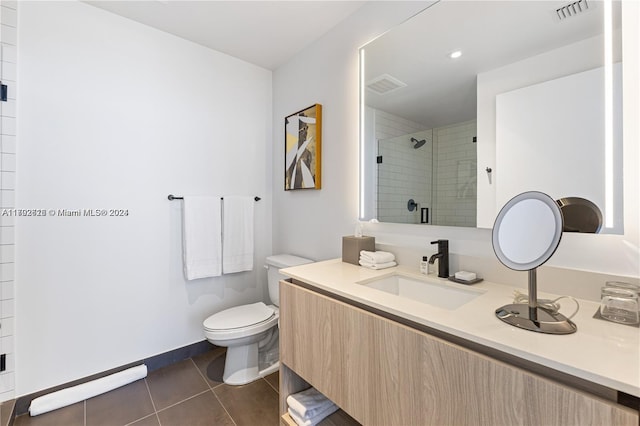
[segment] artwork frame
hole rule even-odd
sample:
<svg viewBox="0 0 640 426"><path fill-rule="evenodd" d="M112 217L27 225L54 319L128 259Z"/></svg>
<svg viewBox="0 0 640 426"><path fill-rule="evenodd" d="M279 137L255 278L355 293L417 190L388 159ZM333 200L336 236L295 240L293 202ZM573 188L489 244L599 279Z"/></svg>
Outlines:
<svg viewBox="0 0 640 426"><path fill-rule="evenodd" d="M285 159L285 171L284 187L285 191L303 189L321 189L321 158L322 136L322 104L315 104L285 117L285 139L284 143Z"/></svg>

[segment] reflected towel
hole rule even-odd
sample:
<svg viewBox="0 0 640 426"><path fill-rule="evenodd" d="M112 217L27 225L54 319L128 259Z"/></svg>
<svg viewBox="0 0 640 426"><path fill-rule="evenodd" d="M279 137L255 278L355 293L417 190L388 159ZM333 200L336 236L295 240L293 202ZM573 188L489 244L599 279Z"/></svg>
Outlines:
<svg viewBox="0 0 640 426"><path fill-rule="evenodd" d="M200 196L185 196L183 202L183 264L185 276L189 281L200 278L220 276L222 272L222 261L221 212L220 197Z"/></svg>
<svg viewBox="0 0 640 426"><path fill-rule="evenodd" d="M360 253L360 259L366 262L371 263L376 263L381 264L383 263L395 261L395 257L392 253L381 251L376 251L374 252L362 250Z"/></svg>
<svg viewBox="0 0 640 426"><path fill-rule="evenodd" d="M366 262L361 259L359 262L360 265L367 268L376 270L389 268L397 265L398 264L394 261L382 263L374 263Z"/></svg>
<svg viewBox="0 0 640 426"><path fill-rule="evenodd" d="M335 404L331 403L331 404L311 417L302 417L298 415L298 413L289 407L288 412L291 417L297 425L302 426L314 426L321 422L325 418L337 410L338 408Z"/></svg>
<svg viewBox="0 0 640 426"><path fill-rule="evenodd" d="M224 274L246 271L250 271L253 269L254 247L254 207L255 201L253 197L247 196L225 196L223 203L224 218L223 221L223 265L222 269Z"/></svg>
<svg viewBox="0 0 640 426"><path fill-rule="evenodd" d="M288 406L298 414L300 418L313 417L318 412L333 404L334 403L313 387L308 389L294 394L289 395L286 399Z"/></svg>

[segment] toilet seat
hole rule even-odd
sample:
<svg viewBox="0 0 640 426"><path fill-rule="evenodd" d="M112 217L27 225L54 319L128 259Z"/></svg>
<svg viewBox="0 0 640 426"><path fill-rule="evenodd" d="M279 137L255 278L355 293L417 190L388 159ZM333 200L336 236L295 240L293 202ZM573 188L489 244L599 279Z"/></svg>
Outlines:
<svg viewBox="0 0 640 426"><path fill-rule="evenodd" d="M279 318L279 311L261 302L252 304L243 305L227 309L210 316L205 320L203 324L205 332L208 338L215 340L224 340L240 338L256 334L269 329L276 325Z"/></svg>

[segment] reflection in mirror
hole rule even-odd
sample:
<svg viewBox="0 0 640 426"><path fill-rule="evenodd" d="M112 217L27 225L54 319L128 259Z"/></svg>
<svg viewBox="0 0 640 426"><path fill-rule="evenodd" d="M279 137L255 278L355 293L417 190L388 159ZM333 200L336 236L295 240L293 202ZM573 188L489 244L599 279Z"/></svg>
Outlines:
<svg viewBox="0 0 640 426"><path fill-rule="evenodd" d="M500 207L514 195L527 191L542 191L557 199L576 196L592 200L603 213L605 224L601 233L622 233L622 158L620 52L620 4L616 1L581 0L583 12L560 19L556 9L564 4L554 1L440 1L361 48L361 171L360 218L364 220L375 218L384 222L480 227L490 228ZM612 18L610 36L605 36L604 16L609 6ZM408 199L414 199L419 207L411 212L406 209ZM417 150L412 140L427 141ZM612 113L609 125L605 120L606 111ZM605 45L611 48L605 61ZM609 85L614 94L604 91Z"/></svg>
<svg viewBox="0 0 640 426"><path fill-rule="evenodd" d="M565 197L557 201L562 213L564 221L563 232L593 233L599 233L603 223L602 213L595 203L580 197Z"/></svg>
<svg viewBox="0 0 640 426"><path fill-rule="evenodd" d="M550 334L570 334L577 330L575 324L558 312L539 305L537 299L537 268L546 262L555 252L560 242L563 231L563 216L557 203L545 193L530 191L518 195L509 200L498 214L493 228L492 239L494 250L497 257L505 266L518 271L528 270L528 304L515 303L500 307L495 312L499 319L511 325L527 330Z"/></svg>

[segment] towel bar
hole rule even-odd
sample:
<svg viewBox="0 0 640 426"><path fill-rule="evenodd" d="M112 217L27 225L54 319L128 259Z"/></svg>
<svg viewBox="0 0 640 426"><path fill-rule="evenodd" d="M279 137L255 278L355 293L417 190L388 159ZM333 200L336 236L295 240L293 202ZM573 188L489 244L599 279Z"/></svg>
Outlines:
<svg viewBox="0 0 640 426"><path fill-rule="evenodd" d="M184 198L180 196L176 196L172 194L169 194L167 198L171 201L176 200L181 200ZM256 202L261 200L261 198L257 196L255 196L254 199ZM224 197L221 197L221 200L224 200Z"/></svg>

